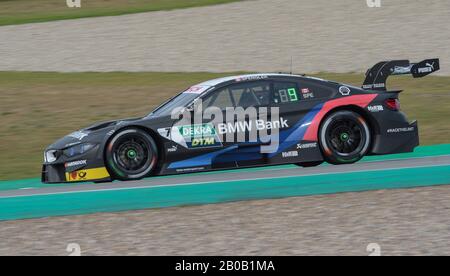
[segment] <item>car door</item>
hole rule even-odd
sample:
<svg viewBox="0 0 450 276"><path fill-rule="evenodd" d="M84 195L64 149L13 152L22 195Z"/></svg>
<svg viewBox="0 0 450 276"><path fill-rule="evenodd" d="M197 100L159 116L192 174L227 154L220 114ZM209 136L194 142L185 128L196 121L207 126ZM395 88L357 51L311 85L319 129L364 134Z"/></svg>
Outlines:
<svg viewBox="0 0 450 276"><path fill-rule="evenodd" d="M256 81L250 81L234 84L229 87L230 93L233 99L236 114L233 116L227 113L226 128L227 133L234 133L232 136L236 147L234 151L227 153L230 157L234 159L239 167L260 165L268 163L267 155L262 149L268 142L266 138L267 134L265 130L265 122L269 121L270 113L270 101L272 90L270 81L266 80L260 80Z"/></svg>
<svg viewBox="0 0 450 276"><path fill-rule="evenodd" d="M226 168L240 166L248 166L261 164L265 163L265 155L260 153L260 147L262 143L257 134L257 122L263 114L259 112L261 107L268 107L271 95L271 85L269 81L248 81L231 84L211 92L202 99L203 110L207 112L211 108L221 111L221 121L214 120L215 128L220 137L223 149L215 154L212 164L212 168ZM211 123L213 120L207 116L204 120L204 123Z"/></svg>
<svg viewBox="0 0 450 276"><path fill-rule="evenodd" d="M201 98L201 110L195 112L202 112L202 123L205 125L213 126L215 134L220 142L221 147L210 154L211 156L211 169L232 168L237 167L237 163L233 156L236 150L236 144L235 140L230 138L230 133L224 133L224 130L228 130L228 126L234 126L236 120L227 120L227 109L234 108L235 106L235 102L231 92L230 86L224 86L216 89L210 92L205 96Z"/></svg>

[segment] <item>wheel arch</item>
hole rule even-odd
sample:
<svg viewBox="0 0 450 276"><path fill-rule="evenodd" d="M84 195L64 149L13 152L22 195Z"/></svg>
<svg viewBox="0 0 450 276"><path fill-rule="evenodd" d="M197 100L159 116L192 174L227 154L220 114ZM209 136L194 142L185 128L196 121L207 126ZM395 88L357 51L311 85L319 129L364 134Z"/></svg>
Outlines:
<svg viewBox="0 0 450 276"><path fill-rule="evenodd" d="M321 129L324 123L327 119L328 117L337 112L342 111L352 111L358 114L363 117L366 122L368 123L370 132L372 136L371 143L369 146L369 153L372 152L373 146L374 146L376 137L380 134L380 127L378 123L373 116L369 115L371 114L363 108L359 106L355 105L342 105L344 106L339 106L332 109L327 112L320 123L318 130L318 137L319 137Z"/></svg>
<svg viewBox="0 0 450 276"><path fill-rule="evenodd" d="M105 166L106 164L106 154L107 150L106 148L109 144L111 140L115 137L116 134L122 131L129 129L139 129L149 134L156 144L158 152L157 153L157 162L156 166L154 170L154 174L155 174L159 173L162 167L162 165L164 161L164 150L164 145L162 140L160 136L153 129L140 125L127 125L115 130L113 135L107 138L104 144L103 154L103 158L105 162ZM108 168L108 166L105 167Z"/></svg>

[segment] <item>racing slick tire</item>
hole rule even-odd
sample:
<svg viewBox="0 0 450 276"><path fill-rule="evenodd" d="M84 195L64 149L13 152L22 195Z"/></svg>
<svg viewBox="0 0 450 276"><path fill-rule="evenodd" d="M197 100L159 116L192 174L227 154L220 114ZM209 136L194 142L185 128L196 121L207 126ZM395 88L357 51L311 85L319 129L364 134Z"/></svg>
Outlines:
<svg viewBox="0 0 450 276"><path fill-rule="evenodd" d="M130 128L118 132L109 142L106 147L105 155L107 168L113 178L114 179L125 180L136 180L141 179L151 174L155 167L158 159L158 153L157 146L153 138L148 133L143 130L135 128Z"/></svg>
<svg viewBox="0 0 450 276"><path fill-rule="evenodd" d="M342 164L349 164L357 162L368 153L371 142L371 133L369 125L365 119L359 114L352 111L337 111L326 118L321 126L319 134L320 146L325 160L329 163L337 165Z"/></svg>

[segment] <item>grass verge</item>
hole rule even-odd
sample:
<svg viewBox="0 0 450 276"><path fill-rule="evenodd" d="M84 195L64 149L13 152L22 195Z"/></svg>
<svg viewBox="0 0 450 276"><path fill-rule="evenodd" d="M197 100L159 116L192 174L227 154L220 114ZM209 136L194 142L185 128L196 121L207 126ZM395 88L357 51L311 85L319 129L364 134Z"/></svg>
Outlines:
<svg viewBox="0 0 450 276"><path fill-rule="evenodd" d="M159 103L191 85L201 81L231 74L203 73L50 73L26 72L0 72L0 114L2 121L0 125L0 180L33 177L39 177L44 148L55 140L73 131L100 121L147 115ZM439 77L429 76L422 79L413 79L409 77L396 77L390 84L391 88L399 87L405 89L401 96L402 107L411 119L419 119L421 144L450 143L450 77ZM315 76L357 85L363 81L363 74L336 74L322 73Z"/></svg>

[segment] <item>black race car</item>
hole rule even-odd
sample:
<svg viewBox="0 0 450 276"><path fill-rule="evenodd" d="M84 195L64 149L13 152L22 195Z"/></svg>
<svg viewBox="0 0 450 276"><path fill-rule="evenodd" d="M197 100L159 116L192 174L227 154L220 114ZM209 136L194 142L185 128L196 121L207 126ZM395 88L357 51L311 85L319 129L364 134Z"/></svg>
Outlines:
<svg viewBox="0 0 450 276"><path fill-rule="evenodd" d="M68 135L47 148L42 173L42 183L53 183L89 181L100 182L118 180L135 180L150 176L246 167L273 165L292 163L307 167L318 165L325 161L334 164L347 164L356 162L366 155L377 155L410 152L419 145L418 126L416 121L410 123L400 110L398 96L401 91L387 91L385 82L390 75L411 74L415 77L422 77L439 70L439 59L431 59L413 64L406 60L381 62L368 71L362 88L311 77L288 74L259 74L235 76L212 80L196 85L170 99L145 117L100 123ZM195 115L199 110L194 107L201 99L203 108L214 107L224 114L221 120L206 116L200 121L184 121L172 115L176 112ZM227 117L225 113L233 109L258 108L256 113L247 113L242 117L237 116ZM270 150L262 150L263 147L269 147L269 143L276 145ZM250 137L256 129L256 137Z"/></svg>

